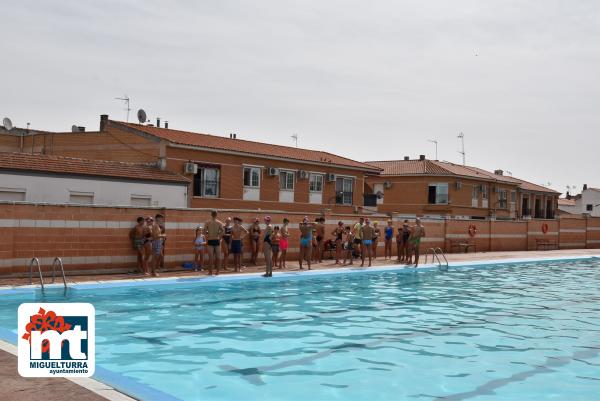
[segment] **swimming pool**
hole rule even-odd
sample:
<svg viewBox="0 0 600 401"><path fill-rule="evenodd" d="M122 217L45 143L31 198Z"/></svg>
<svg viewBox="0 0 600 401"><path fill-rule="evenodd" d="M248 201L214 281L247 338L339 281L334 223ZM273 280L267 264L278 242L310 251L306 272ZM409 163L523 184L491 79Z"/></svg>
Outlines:
<svg viewBox="0 0 600 401"><path fill-rule="evenodd" d="M91 302L96 307L96 377L129 394L148 400L468 400L478 401L491 400L598 400L600 392L600 258L475 266L451 267L448 271L392 269L346 274L289 275L285 278L262 279L180 280L158 284L119 284L106 289L78 284L64 295L62 290L0 292L0 336L9 337L16 331L16 309L21 302Z"/></svg>

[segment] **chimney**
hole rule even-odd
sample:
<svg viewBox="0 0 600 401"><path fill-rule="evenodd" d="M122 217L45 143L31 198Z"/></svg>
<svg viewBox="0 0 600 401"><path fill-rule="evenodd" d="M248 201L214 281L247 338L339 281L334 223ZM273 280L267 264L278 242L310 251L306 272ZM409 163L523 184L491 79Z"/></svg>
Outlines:
<svg viewBox="0 0 600 401"><path fill-rule="evenodd" d="M237 139L237 134L234 133L233 135L233 139Z"/></svg>
<svg viewBox="0 0 600 401"><path fill-rule="evenodd" d="M157 118L156 127L159 128L160 128L160 118Z"/></svg>
<svg viewBox="0 0 600 401"><path fill-rule="evenodd" d="M588 188L587 184L583 184L583 189L584 191L588 189Z"/></svg>
<svg viewBox="0 0 600 401"><path fill-rule="evenodd" d="M110 117L106 114L104 114L100 116L100 131L103 132L105 131L108 125L108 117Z"/></svg>
<svg viewBox="0 0 600 401"><path fill-rule="evenodd" d="M168 129L168 121L165 121L164 126L165 129Z"/></svg>
<svg viewBox="0 0 600 401"><path fill-rule="evenodd" d="M419 160L425 160L425 155L419 155Z"/></svg>
<svg viewBox="0 0 600 401"><path fill-rule="evenodd" d="M85 127L83 126L79 126L77 127L79 132L85 132Z"/></svg>
<svg viewBox="0 0 600 401"><path fill-rule="evenodd" d="M404 156L404 160L406 161L410 160L409 156Z"/></svg>
<svg viewBox="0 0 600 401"><path fill-rule="evenodd" d="M495 170L494 169L494 174L497 175L498 175L502 176L503 174L503 170L499 169Z"/></svg>

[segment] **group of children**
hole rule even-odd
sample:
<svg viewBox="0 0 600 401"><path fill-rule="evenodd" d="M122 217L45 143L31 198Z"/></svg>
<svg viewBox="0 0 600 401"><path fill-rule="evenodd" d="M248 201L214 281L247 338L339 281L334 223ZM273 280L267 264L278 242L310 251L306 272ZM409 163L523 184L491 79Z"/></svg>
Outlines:
<svg viewBox="0 0 600 401"><path fill-rule="evenodd" d="M310 223L307 216L298 226L300 233L299 256L299 268L303 269L304 261L311 270L311 262L322 262L324 252L327 244L335 251L335 264L352 265L355 258L361 258L361 268L368 258L368 267L377 256L377 247L382 236L385 244L384 259L392 259L392 246L395 239L397 249L398 261L410 265L414 262L417 267L419 260L419 243L425 235L425 230L418 217L414 226L410 226L407 219L396 231L390 219L382 232L377 222L371 223L368 218L362 218L352 226L345 226L341 220L331 234L333 239L325 241L325 219L321 217ZM228 217L223 223L217 219L217 211L212 211L210 220L196 228L193 242L195 251L194 271L202 271L206 265L211 276L214 269L218 275L220 269L227 270L230 255L233 256L234 271L239 272L244 268L242 261L244 239L249 238L251 253L250 263L256 265L261 242L265 260L266 269L265 276L270 278L274 266L282 269L286 269L286 260L289 243L289 220L284 217L282 226L272 225L270 216L264 217L264 230L257 217L248 228L243 226L241 217ZM137 253L139 271L146 275L158 276L158 270L164 267L164 247L166 239L164 216L158 213L155 217L138 217L137 223L131 232L131 238ZM208 253L208 264L204 263Z"/></svg>
<svg viewBox="0 0 600 401"><path fill-rule="evenodd" d="M146 275L158 276L158 270L164 268L164 247L166 239L166 232L163 214L157 214L154 218L150 216L137 218L137 223L131 231L130 236L137 255L137 261L139 272Z"/></svg>
<svg viewBox="0 0 600 401"><path fill-rule="evenodd" d="M256 265L260 246L261 236L266 264L272 270L273 264L280 269L286 268L286 257L288 246L289 231L288 230L289 220L284 218L282 227L276 226L272 227L270 215L264 218L265 227L264 234L260 226L260 221L257 217L248 229L242 225L242 219L238 217L227 218L224 224L217 220L217 211L212 211L211 220L196 228L194 241L195 253L194 270L203 270L207 252L209 259L208 264L209 274L213 275L213 266L218 276L220 268L227 271L229 255L233 255L234 271L239 272L244 268L242 261L244 239L249 236L251 247L251 263Z"/></svg>
<svg viewBox="0 0 600 401"><path fill-rule="evenodd" d="M371 266L372 260L377 257L377 248L382 233L377 222L372 225L369 219L361 218L353 227L345 226L343 222L338 222L338 227L333 231L336 253L336 264L340 264L342 253L344 258L342 264L352 265L355 258L361 258L361 268L368 257L368 266ZM383 232L384 244L384 259L392 259L392 245L395 236L397 251L397 261L410 265L414 262L417 267L419 260L419 246L421 238L425 236L425 230L419 218L413 227L408 224L408 220L404 220L403 226L396 228L398 233L394 234L393 221L389 220Z"/></svg>

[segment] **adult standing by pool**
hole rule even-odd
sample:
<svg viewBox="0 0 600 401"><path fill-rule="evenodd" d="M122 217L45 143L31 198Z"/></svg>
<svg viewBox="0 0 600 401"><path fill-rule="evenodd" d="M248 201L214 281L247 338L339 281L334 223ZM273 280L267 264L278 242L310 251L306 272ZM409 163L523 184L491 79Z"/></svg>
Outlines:
<svg viewBox="0 0 600 401"><path fill-rule="evenodd" d="M362 240L362 227L364 223L364 218L360 216L359 222L356 223L353 228L354 245L354 251L358 252L360 254L356 256L362 256L364 252Z"/></svg>
<svg viewBox="0 0 600 401"><path fill-rule="evenodd" d="M372 251L373 259L376 259L377 255L377 252L378 242L381 235L381 231L379 227L379 224L376 220L373 224L373 232L372 247Z"/></svg>
<svg viewBox="0 0 600 401"><path fill-rule="evenodd" d="M211 211L211 219L204 224L204 234L206 235L209 255L209 275L212 275L214 266L216 270L216 275L219 275L220 255L220 243L221 237L224 231L223 223L217 219L218 214L216 210Z"/></svg>
<svg viewBox="0 0 600 401"><path fill-rule="evenodd" d="M301 232L300 241L299 264L299 268L303 270L302 263L305 259L308 265L308 269L311 270L311 261L312 239L312 234L315 224L313 223L309 223L309 219L306 215L303 219L302 223L299 224L300 234Z"/></svg>
<svg viewBox="0 0 600 401"><path fill-rule="evenodd" d="M271 224L271 216L265 216L264 221L266 226L265 231L263 242L263 251L265 259L266 271L263 277L272 277L273 258L272 255L272 242L273 228Z"/></svg>
<svg viewBox="0 0 600 401"><path fill-rule="evenodd" d="M419 266L418 265L420 252L419 248L421 240L426 235L425 230L421 223L421 219L416 217L416 225L412 228L411 233L409 238L410 254L410 258L408 264L410 265L412 260L412 256L413 252L415 256L415 267Z"/></svg>
<svg viewBox="0 0 600 401"><path fill-rule="evenodd" d="M286 217L283 220L283 225L280 232L281 236L280 243L280 247L281 255L279 261L279 269L286 268L286 257L287 251L289 244L289 228L288 230L289 221Z"/></svg>
<svg viewBox="0 0 600 401"><path fill-rule="evenodd" d="M322 216L316 219L315 227L316 235L317 249L316 262L322 263L323 253L323 246L325 235L325 220Z"/></svg>
<svg viewBox="0 0 600 401"><path fill-rule="evenodd" d="M374 234L374 228L370 224L370 220L367 218L361 228L361 232L363 247L363 251L361 255L361 261L362 259L361 267L365 266L364 265L365 259L365 253L367 253L369 261L369 267L371 267L372 251L372 246Z"/></svg>
<svg viewBox="0 0 600 401"><path fill-rule="evenodd" d="M161 253L159 263L160 272L164 270L165 253L166 239L167 239L166 232L166 228L165 217L161 213L155 215L155 219L156 223L159 227L161 232Z"/></svg>

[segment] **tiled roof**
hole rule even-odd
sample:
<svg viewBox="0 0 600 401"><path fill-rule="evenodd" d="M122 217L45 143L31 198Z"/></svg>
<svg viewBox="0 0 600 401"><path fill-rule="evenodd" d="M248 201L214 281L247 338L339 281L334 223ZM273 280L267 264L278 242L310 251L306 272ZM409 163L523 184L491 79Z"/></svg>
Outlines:
<svg viewBox="0 0 600 401"><path fill-rule="evenodd" d="M18 170L42 173L53 173L118 178L122 178L132 180L178 182L183 183L189 183L188 179L175 173L168 171L164 171L152 166L140 164L124 163L120 162L91 160L58 156L54 156L35 154L0 152L0 170Z"/></svg>
<svg viewBox="0 0 600 401"><path fill-rule="evenodd" d="M237 152L265 157L270 157L281 158L323 164L328 164L350 168L378 172L377 168L367 164L326 152L271 144L239 139L234 139L218 136L200 133L189 132L130 123L120 122L111 120L110 123L125 126L153 136L161 138L173 143L198 147Z"/></svg>
<svg viewBox="0 0 600 401"><path fill-rule="evenodd" d="M523 190L550 193L560 193L551 189L538 185L510 176L500 175L472 166L465 166L452 163L426 159L424 160L403 160L381 161L370 161L366 163L383 169L381 175L395 176L400 175L424 175L445 176L452 175L488 181L509 183L517 185Z"/></svg>

